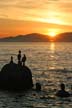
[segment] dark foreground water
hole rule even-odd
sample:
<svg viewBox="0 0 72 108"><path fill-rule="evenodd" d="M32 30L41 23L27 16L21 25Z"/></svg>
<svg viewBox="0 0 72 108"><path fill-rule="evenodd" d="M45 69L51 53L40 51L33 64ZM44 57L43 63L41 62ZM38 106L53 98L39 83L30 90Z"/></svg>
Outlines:
<svg viewBox="0 0 72 108"><path fill-rule="evenodd" d="M57 89L59 89L59 84L62 82L64 82L66 86L66 90L70 92L72 95L72 88L71 90L72 80L72 43L0 43L0 71L1 69L6 62L7 64L10 60L10 57L13 56L14 58L14 62L17 62L17 56L19 48L22 52L22 56L25 53L27 57L26 65L29 66L29 67L32 71L33 81L35 85L36 82L40 82L42 86L42 90L41 92L31 91L19 93L10 93L7 91L0 91L0 108L36 108L72 108L72 96L68 98L59 98L55 96Z"/></svg>

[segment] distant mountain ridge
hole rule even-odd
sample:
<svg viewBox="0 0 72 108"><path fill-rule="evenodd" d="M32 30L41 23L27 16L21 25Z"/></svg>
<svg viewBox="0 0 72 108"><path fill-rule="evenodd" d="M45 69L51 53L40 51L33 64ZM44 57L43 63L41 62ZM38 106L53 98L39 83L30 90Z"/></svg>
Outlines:
<svg viewBox="0 0 72 108"><path fill-rule="evenodd" d="M72 42L72 32L64 32L66 33L62 33L58 35L57 36L56 41L61 42Z"/></svg>
<svg viewBox="0 0 72 108"><path fill-rule="evenodd" d="M48 41L48 37L45 35L40 34L36 33L32 33L32 34L23 35L19 35L15 37L9 37L0 39L0 42L47 42Z"/></svg>
<svg viewBox="0 0 72 108"><path fill-rule="evenodd" d="M15 37L11 37L3 38L0 39L0 42L48 42L52 41L59 42L72 42L72 32L65 32L67 33L62 33L56 36L57 37L53 40L54 39L51 40L50 36L45 35L41 34L35 33L24 35L19 35Z"/></svg>

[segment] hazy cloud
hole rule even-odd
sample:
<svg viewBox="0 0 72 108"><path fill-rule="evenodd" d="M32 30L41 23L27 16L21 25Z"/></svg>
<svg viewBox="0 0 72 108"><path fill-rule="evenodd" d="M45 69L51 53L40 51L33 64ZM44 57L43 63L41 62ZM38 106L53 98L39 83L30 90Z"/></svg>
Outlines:
<svg viewBox="0 0 72 108"><path fill-rule="evenodd" d="M0 17L8 17L12 19L18 19L22 20L20 19L24 20L22 19L29 20L35 20L41 17L41 19L49 19L53 17L53 18L57 18L57 19L59 18L66 21L66 24L72 24L72 15L71 17L72 9L72 0L0 0Z"/></svg>
<svg viewBox="0 0 72 108"><path fill-rule="evenodd" d="M8 18L8 15L2 14L0 14L0 18L4 18L2 17L7 18Z"/></svg>

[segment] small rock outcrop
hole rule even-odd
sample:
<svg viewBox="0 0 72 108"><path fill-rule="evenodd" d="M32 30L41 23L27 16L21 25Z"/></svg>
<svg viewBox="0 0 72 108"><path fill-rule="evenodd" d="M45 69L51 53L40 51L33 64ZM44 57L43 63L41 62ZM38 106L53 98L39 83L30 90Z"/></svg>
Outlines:
<svg viewBox="0 0 72 108"><path fill-rule="evenodd" d="M24 90L31 89L33 85L32 76L31 70L26 66L24 66L17 64L12 61L8 64L4 65L2 69L1 68L0 77L0 89L1 89L5 90L3 89L8 90Z"/></svg>

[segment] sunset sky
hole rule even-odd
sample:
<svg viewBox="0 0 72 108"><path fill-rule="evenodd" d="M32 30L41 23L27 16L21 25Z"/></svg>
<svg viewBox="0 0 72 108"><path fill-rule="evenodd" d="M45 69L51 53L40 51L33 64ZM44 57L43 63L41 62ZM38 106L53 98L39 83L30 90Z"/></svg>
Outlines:
<svg viewBox="0 0 72 108"><path fill-rule="evenodd" d="M72 30L72 0L0 0L0 37L11 36L15 36L20 34L37 33L47 34L48 35L52 33L56 34L64 32L71 32Z"/></svg>

